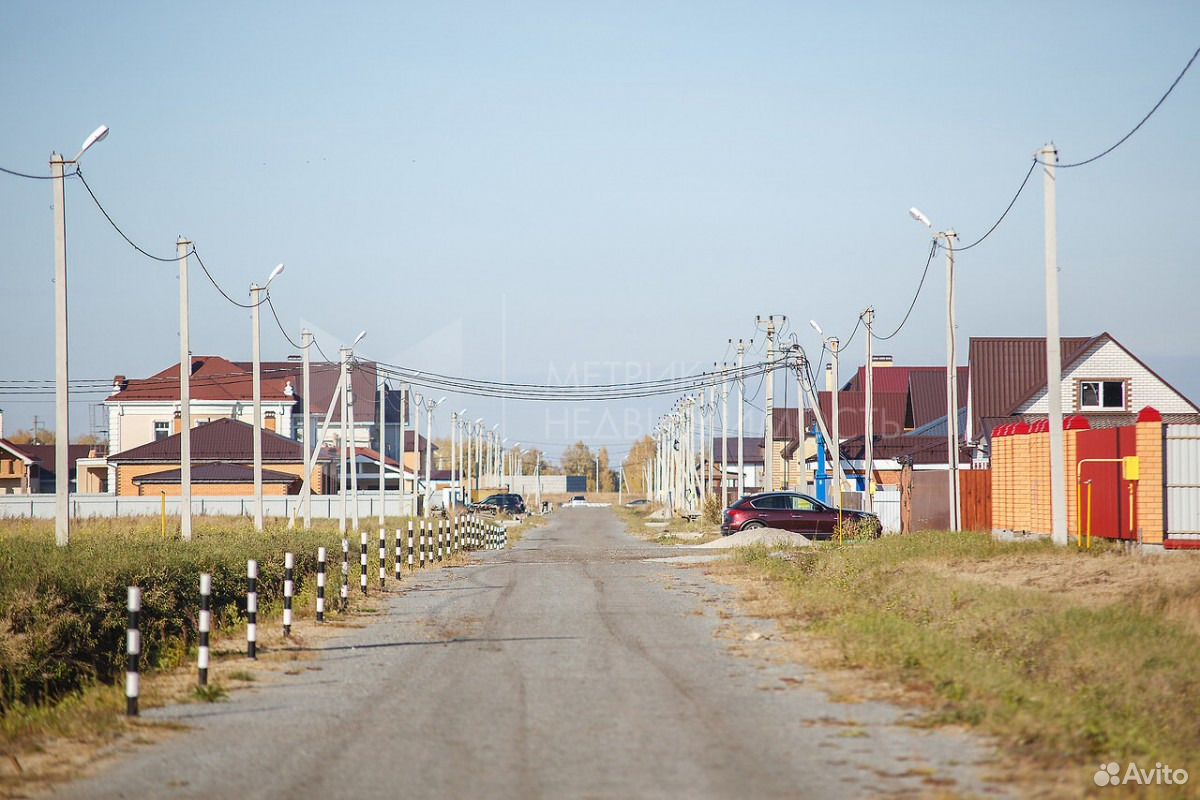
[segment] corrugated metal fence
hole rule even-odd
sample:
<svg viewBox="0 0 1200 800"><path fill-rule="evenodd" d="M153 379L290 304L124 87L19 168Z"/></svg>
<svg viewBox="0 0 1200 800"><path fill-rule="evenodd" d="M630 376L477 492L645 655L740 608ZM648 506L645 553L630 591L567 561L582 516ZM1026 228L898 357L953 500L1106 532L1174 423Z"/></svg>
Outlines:
<svg viewBox="0 0 1200 800"><path fill-rule="evenodd" d="M1200 424L1171 424L1165 426L1166 484L1166 515L1165 526L1168 537L1173 539L1200 540Z"/></svg>

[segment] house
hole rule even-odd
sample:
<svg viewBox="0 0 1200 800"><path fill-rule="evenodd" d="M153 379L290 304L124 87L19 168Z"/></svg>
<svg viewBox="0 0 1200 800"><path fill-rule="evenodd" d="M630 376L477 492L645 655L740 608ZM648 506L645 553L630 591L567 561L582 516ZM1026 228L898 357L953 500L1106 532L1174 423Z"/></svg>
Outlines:
<svg viewBox="0 0 1200 800"><path fill-rule="evenodd" d="M764 470L765 437L754 437L744 436L743 480L739 481L737 472L738 458L738 437L716 438L712 440L711 457L713 461L713 470L712 475L718 487L727 485L732 493L740 485L744 488L743 495L762 490ZM727 453L728 475L722 475L722 467Z"/></svg>
<svg viewBox="0 0 1200 800"><path fill-rule="evenodd" d="M17 444L5 439L0 439L0 494L53 494L56 490L56 445ZM107 450L104 445L77 444L68 446L69 478L72 493L103 493L107 487L108 469L103 457ZM77 486L80 469L84 477L82 485Z"/></svg>
<svg viewBox="0 0 1200 800"><path fill-rule="evenodd" d="M106 400L109 438L113 450L120 453L180 432L180 367L177 363L145 379L128 379L123 375L115 376L111 393ZM295 358L284 361L270 361L261 363L261 399L264 429L303 442L316 436L339 382L340 366L329 361L310 364L311 397L303 398L303 365ZM251 362L234 362L219 356L192 356L190 380L190 408L193 427L219 419L235 419L253 423L253 375ZM373 362L358 362L351 373L355 441L365 445L371 444L375 428L377 373ZM303 430L304 403L308 404L314 429L306 436ZM329 441L336 442L341 432L336 424L330 427ZM335 405L330 419L340 423L340 403Z"/></svg>
<svg viewBox="0 0 1200 800"><path fill-rule="evenodd" d="M1111 335L1105 332L1091 337L1065 337L1061 339L1062 369L1061 391L1063 414L1085 418L1091 429L1134 425L1138 410L1149 405L1158 410L1165 423L1200 423L1200 409ZM993 430L1004 423L1037 423L1048 419L1048 392L1046 382L1046 346L1044 337L971 337L969 345L968 441L977 442L980 460L987 460Z"/></svg>
<svg viewBox="0 0 1200 800"><path fill-rule="evenodd" d="M194 427L191 436L192 487L194 495L248 495L253 493L253 427L248 423L228 418L220 418ZM113 488L117 496L174 495L180 494L180 434L176 433L110 456L107 460L114 473ZM278 495L299 493L305 473L305 452L300 443L274 432L261 430L264 494ZM312 491L317 494L328 492L336 485L336 456L324 450L319 456L312 475Z"/></svg>
<svg viewBox="0 0 1200 800"><path fill-rule="evenodd" d="M0 437L0 494L31 494L40 492L41 470L40 460L27 450L28 445L18 445Z"/></svg>

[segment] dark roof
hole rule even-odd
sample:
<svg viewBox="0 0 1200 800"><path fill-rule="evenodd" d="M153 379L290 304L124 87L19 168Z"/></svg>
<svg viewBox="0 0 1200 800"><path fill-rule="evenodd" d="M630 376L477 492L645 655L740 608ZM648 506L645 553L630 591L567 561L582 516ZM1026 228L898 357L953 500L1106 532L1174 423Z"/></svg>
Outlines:
<svg viewBox="0 0 1200 800"><path fill-rule="evenodd" d="M798 430L799 422L799 409L792 407L775 407L772 414L773 422L773 437L777 440L793 441L799 438Z"/></svg>
<svg viewBox="0 0 1200 800"><path fill-rule="evenodd" d="M875 389L872 400L873 430L876 436L898 435L904 433L908 396L907 392L883 392ZM839 395L839 437L843 439L863 435L865 431L866 393L861 391L841 391ZM817 393L822 416L832 435L832 394L826 391Z"/></svg>
<svg viewBox="0 0 1200 800"><path fill-rule="evenodd" d="M19 445L6 439L0 438L0 448L7 450L15 456L23 461L28 462L36 461L39 459L29 451L34 445Z"/></svg>
<svg viewBox="0 0 1200 800"><path fill-rule="evenodd" d="M1008 421L1017 408L1034 393L1046 386L1046 337L970 337L969 348L970 388L972 408L972 430L978 434L989 435L994 426ZM1064 368L1086 351L1099 337L1062 337L1061 342L1062 363Z"/></svg>
<svg viewBox="0 0 1200 800"><path fill-rule="evenodd" d="M240 464L223 462L194 465L191 471L191 482L201 484L231 484L254 483L254 468ZM181 482L181 469L175 469L138 476L133 479L133 484L175 485ZM262 474L263 483L289 485L294 482L302 480L299 476L271 470L263 469Z"/></svg>
<svg viewBox="0 0 1200 800"><path fill-rule="evenodd" d="M379 464L380 459L380 453L376 450L365 447L357 446L354 450L357 456L366 458ZM385 458L385 466L399 468L399 461L389 456Z"/></svg>
<svg viewBox="0 0 1200 800"><path fill-rule="evenodd" d="M946 368L931 369L923 368L912 370L909 376L907 425L911 428L919 428L946 416ZM956 371L958 407L962 409L966 407L969 369L965 367L958 367Z"/></svg>
<svg viewBox="0 0 1200 800"><path fill-rule="evenodd" d="M763 454L765 448L764 437L748 437L743 437L745 451L744 464L764 464ZM735 436L726 438L729 463L737 464L738 440ZM722 439L718 437L712 440L713 452L716 461L720 461L722 457Z"/></svg>
<svg viewBox="0 0 1200 800"><path fill-rule="evenodd" d="M872 451L873 460L894 460L901 461L910 459L914 465L935 464L947 464L947 439L943 436L891 436L875 438ZM865 456L865 441L862 435L842 442L840 454L843 459L851 461L862 460ZM970 460L969 454L960 449L960 463ZM807 461L815 461L816 457L812 456Z"/></svg>
<svg viewBox="0 0 1200 800"><path fill-rule="evenodd" d="M42 477L46 478L55 475L56 463L56 445L36 445L28 444L19 446L34 458L40 465ZM107 452L107 445L97 445L72 444L68 446L68 462L70 466L69 480L76 475L76 464L79 459L88 457L94 448L100 458Z"/></svg>
<svg viewBox="0 0 1200 800"><path fill-rule="evenodd" d="M414 452L414 438L415 438L419 449L416 451L423 455L425 453L427 440L425 436L417 436L415 431L405 429L405 439L404 444L406 452ZM439 450L437 445L433 442L431 450L435 452Z"/></svg>
<svg viewBox="0 0 1200 800"><path fill-rule="evenodd" d="M913 437L928 436L938 436L945 437L947 433L945 413L940 418L936 419L906 433L905 436ZM965 437L966 429L966 418L967 412L965 407L959 406L957 417L959 438Z"/></svg>
<svg viewBox="0 0 1200 800"><path fill-rule="evenodd" d="M224 418L194 427L191 433L191 457L193 462L212 461L248 462L253 459L253 429L250 424L229 418ZM110 456L109 460L116 463L180 463L180 433L165 438ZM263 463L303 463L305 449L296 441L264 429L261 433Z"/></svg>

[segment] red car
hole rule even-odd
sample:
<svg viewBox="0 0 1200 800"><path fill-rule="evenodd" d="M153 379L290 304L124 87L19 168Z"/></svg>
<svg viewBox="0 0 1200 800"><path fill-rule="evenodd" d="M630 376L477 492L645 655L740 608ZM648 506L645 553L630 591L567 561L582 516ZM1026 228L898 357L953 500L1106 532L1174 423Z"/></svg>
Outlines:
<svg viewBox="0 0 1200 800"><path fill-rule="evenodd" d="M745 496L725 510L721 530L724 536L744 530L767 527L792 531L812 536L829 537L833 535L839 519L839 510L826 505L807 495L791 492L774 492ZM877 516L868 512L843 509L840 513L843 520L865 523L871 528L873 535L879 535L881 527Z"/></svg>

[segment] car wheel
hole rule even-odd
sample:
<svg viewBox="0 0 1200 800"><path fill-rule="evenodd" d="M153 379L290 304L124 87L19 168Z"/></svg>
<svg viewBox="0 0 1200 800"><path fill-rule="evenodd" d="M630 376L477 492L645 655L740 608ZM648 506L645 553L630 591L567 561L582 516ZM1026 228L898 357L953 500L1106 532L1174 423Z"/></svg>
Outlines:
<svg viewBox="0 0 1200 800"><path fill-rule="evenodd" d="M742 531L749 530L765 528L765 526L762 522L756 521L751 521L742 526Z"/></svg>

